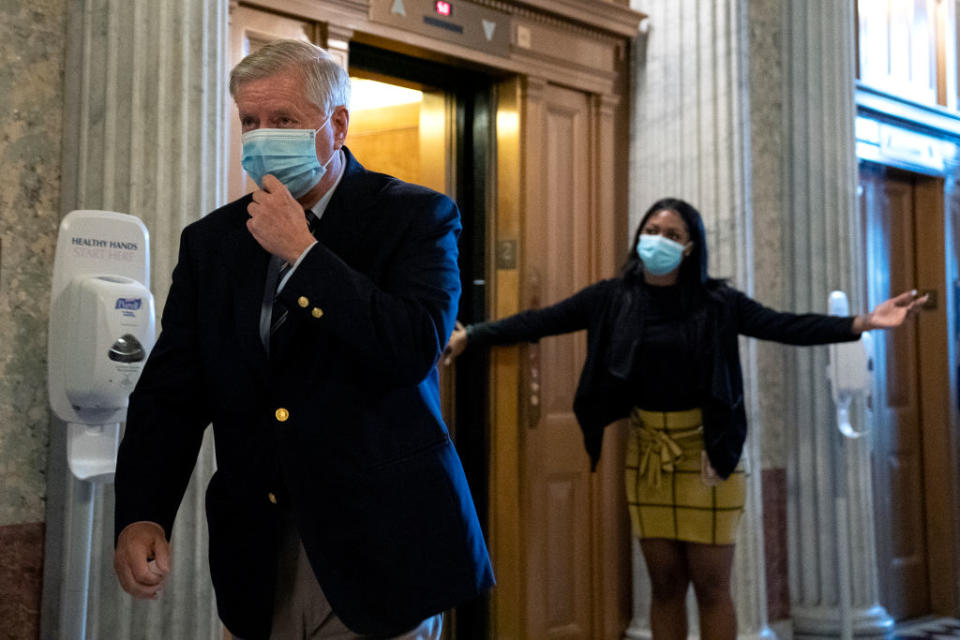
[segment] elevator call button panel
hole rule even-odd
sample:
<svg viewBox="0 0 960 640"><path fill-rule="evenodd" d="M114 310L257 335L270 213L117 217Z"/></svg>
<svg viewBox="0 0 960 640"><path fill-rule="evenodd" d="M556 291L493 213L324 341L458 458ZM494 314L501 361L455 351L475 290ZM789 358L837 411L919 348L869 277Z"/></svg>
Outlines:
<svg viewBox="0 0 960 640"><path fill-rule="evenodd" d="M372 21L394 26L426 36L454 43L498 56L507 57L510 52L510 15L505 13L471 3L466 0L372 0L370 6L370 17Z"/></svg>

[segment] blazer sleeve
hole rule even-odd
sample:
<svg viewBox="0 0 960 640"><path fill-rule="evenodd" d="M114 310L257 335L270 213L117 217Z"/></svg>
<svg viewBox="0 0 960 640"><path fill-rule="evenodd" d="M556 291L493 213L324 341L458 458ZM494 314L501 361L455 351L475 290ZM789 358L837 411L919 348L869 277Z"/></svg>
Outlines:
<svg viewBox="0 0 960 640"><path fill-rule="evenodd" d="M197 342L197 295L194 258L188 240L188 229L181 234L179 259L172 276L172 283L161 319L162 330L130 398L124 435L118 451L115 479L115 537L129 524L143 520L159 523L170 538L176 513L191 476L202 442L204 430L211 420Z"/></svg>
<svg viewBox="0 0 960 640"><path fill-rule="evenodd" d="M812 313L798 314L776 311L764 306L736 289L728 289L732 298L731 303L737 322L738 333L760 339L801 346L824 344L857 340L861 336L852 329L854 316L832 316Z"/></svg>
<svg viewBox="0 0 960 640"><path fill-rule="evenodd" d="M457 241L461 228L459 210L446 195L432 193L404 199L401 206L414 208L403 237L386 265L384 278L378 283L344 262L321 241L311 249L279 295L288 308L308 314L313 310L297 303L301 295L316 303L319 316L309 321L317 322L350 350L362 365L386 384L413 385L423 380L439 358L454 325L460 294Z"/></svg>
<svg viewBox="0 0 960 640"><path fill-rule="evenodd" d="M467 336L468 346L482 346L507 345L522 342L534 342L543 337L568 333L588 328L593 311L598 310L604 301L605 294L612 281L604 281L587 287L572 296L545 308L527 310L496 321L474 324L467 327Z"/></svg>

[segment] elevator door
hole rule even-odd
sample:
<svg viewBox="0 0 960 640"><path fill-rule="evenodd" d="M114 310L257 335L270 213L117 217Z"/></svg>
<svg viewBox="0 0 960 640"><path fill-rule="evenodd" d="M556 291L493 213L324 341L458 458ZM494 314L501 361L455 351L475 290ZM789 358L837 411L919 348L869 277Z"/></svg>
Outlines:
<svg viewBox="0 0 960 640"><path fill-rule="evenodd" d="M929 573L925 508L923 441L924 434L917 324L911 323L896 331L876 332L878 388L874 400L877 431L874 441L873 466L877 531L877 549L881 602L895 619L913 618L930 612ZM868 278L868 297L871 308L882 300L914 287L917 279L916 217L918 186L910 174L890 173L878 168L863 167L860 174L862 212L867 232Z"/></svg>
<svg viewBox="0 0 960 640"><path fill-rule="evenodd" d="M452 96L442 91L384 78L374 79L373 75L351 72L351 102L349 131L345 144L367 170L384 173L411 183L425 186L455 198L454 114L455 106ZM445 367L439 367L443 418L448 425L454 424L453 413L454 379Z"/></svg>
<svg viewBox="0 0 960 640"><path fill-rule="evenodd" d="M346 145L366 169L386 173L405 181L429 187L454 199L460 210L463 229L458 244L462 290L458 318L466 324L485 317L485 225L488 184L489 122L487 115L491 86L490 80L478 74L353 42L350 50L352 95L351 120ZM449 428L464 467L482 527L486 530L488 446L485 427L486 355L473 352L458 359L455 368L438 365L443 418ZM444 637L460 640L486 639L489 613L485 597L462 604L448 616Z"/></svg>
<svg viewBox="0 0 960 640"><path fill-rule="evenodd" d="M453 195L453 176L451 105L445 92L421 87L415 88L387 80L361 76L351 73L351 96L350 126L346 144L361 163L369 170L385 173L405 181L429 187L442 193Z"/></svg>

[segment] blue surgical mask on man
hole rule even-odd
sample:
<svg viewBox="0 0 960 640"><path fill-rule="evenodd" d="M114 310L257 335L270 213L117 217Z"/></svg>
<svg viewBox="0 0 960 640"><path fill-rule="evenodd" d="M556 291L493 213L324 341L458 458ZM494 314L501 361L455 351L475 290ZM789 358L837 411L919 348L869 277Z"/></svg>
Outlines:
<svg viewBox="0 0 960 640"><path fill-rule="evenodd" d="M637 247L637 252L643 263L644 269L651 274L659 276L667 274L676 269L682 263L684 245L660 235L648 234L641 234Z"/></svg>
<svg viewBox="0 0 960 640"><path fill-rule="evenodd" d="M249 176L261 187L264 175L271 174L284 184L294 198L300 198L321 181L335 153L322 165L316 155L316 135L330 120L329 116L318 129L284 129L262 128L249 131L242 135L242 166Z"/></svg>

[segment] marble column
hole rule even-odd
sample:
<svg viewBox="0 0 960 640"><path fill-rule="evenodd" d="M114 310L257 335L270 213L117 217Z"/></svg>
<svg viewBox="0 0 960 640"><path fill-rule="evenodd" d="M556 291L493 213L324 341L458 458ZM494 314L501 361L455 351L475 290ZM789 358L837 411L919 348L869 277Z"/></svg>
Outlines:
<svg viewBox="0 0 960 640"><path fill-rule="evenodd" d="M854 132L855 32L853 3L786 0L783 6L785 88L783 161L784 165L784 262L787 298L792 309L826 312L828 292L838 288L847 291L854 312L863 310L861 223L856 201L857 173ZM795 636L802 637L838 637L843 629L842 610L847 593L852 631L857 637L882 637L891 631L892 621L878 601L870 460L868 439L845 440L839 436L824 372L827 360L826 347L790 350L786 357L784 410L788 425L788 513L790 585ZM857 410L858 428L869 418L862 405Z"/></svg>
<svg viewBox="0 0 960 640"><path fill-rule="evenodd" d="M144 221L150 233L152 287L160 314L177 257L180 229L225 202L227 0L178 0L169 3L146 0L68 0L67 13L64 133L61 215L78 208L114 210L134 214ZM87 638L210 638L223 638L209 575L203 499L206 484L215 466L209 431L173 531L173 568L163 595L158 601L135 601L121 591L113 571L113 486L77 482L65 468L63 424L51 425L47 550L56 561L46 564L43 637L79 637L77 618L84 615L83 599L78 599L86 551L76 543L78 533L92 536L92 553L85 610Z"/></svg>
<svg viewBox="0 0 960 640"><path fill-rule="evenodd" d="M635 113L631 135L631 229L635 228L647 207L662 196L676 196L692 202L704 216L713 275L732 278L737 287L749 293L753 286L753 246L750 168L750 115L747 64L748 41L746 0L633 0L630 6L650 16L635 49ZM759 437L762 431L757 408L755 346L745 341L741 349L751 432L743 455L750 470L746 511L738 533L733 580L740 637L775 637L767 625L760 472ZM634 618L626 634L627 638L650 638L649 619L650 587L638 545L634 545ZM689 607L692 634L696 635L696 609L691 595Z"/></svg>

